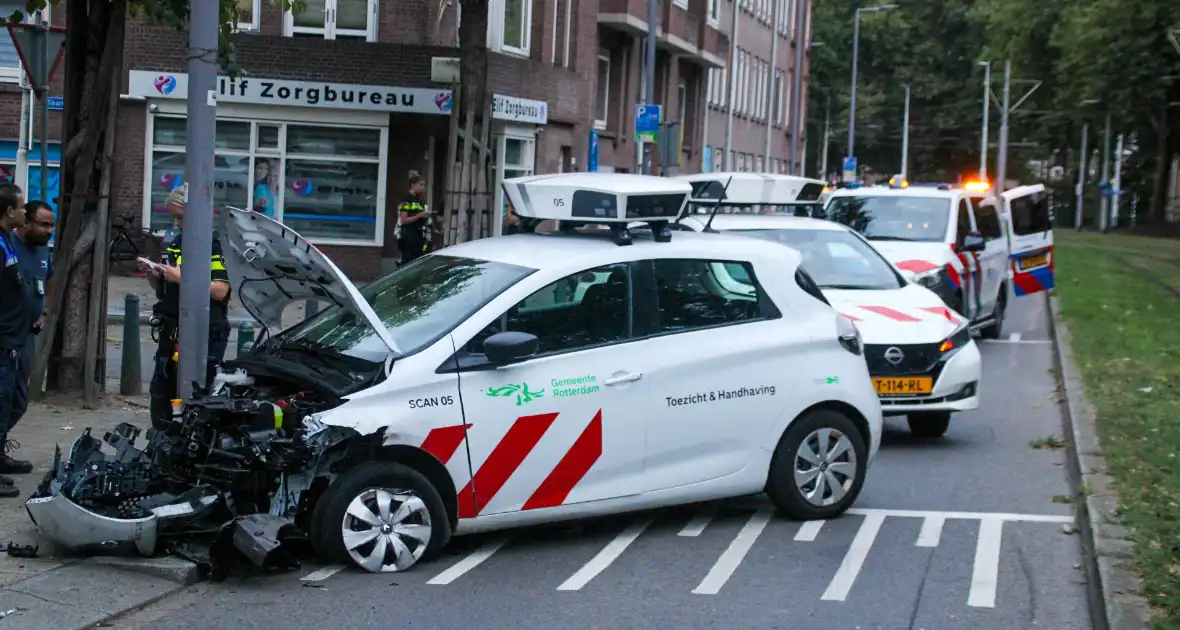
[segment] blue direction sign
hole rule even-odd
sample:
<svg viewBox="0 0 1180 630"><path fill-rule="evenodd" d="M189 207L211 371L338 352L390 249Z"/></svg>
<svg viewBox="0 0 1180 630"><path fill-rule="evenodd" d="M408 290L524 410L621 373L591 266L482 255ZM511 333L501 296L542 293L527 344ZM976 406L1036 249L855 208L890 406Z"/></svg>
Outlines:
<svg viewBox="0 0 1180 630"><path fill-rule="evenodd" d="M843 178L845 182L851 182L856 180L857 170L857 160L855 156L847 156L843 158L842 168L843 174Z"/></svg>
<svg viewBox="0 0 1180 630"><path fill-rule="evenodd" d="M661 118L661 105L642 105L636 105L635 113L636 125L636 138L654 142L657 140Z"/></svg>
<svg viewBox="0 0 1180 630"><path fill-rule="evenodd" d="M64 110L64 97L48 97L47 108L51 111L60 111Z"/></svg>
<svg viewBox="0 0 1180 630"><path fill-rule="evenodd" d="M591 129L590 133L587 166L588 172L597 172L599 159L599 131L596 129Z"/></svg>

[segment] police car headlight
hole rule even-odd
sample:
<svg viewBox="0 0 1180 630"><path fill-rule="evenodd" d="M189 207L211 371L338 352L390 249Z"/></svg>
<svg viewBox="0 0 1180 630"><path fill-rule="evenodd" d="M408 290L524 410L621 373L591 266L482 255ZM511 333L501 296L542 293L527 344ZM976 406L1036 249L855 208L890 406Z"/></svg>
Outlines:
<svg viewBox="0 0 1180 630"><path fill-rule="evenodd" d="M929 289L934 289L938 287L942 284L942 278L938 269L934 269L914 276L914 283Z"/></svg>
<svg viewBox="0 0 1180 630"><path fill-rule="evenodd" d="M940 343L939 350L944 358L957 351L968 344L972 341L972 337L969 325L965 323L947 338Z"/></svg>

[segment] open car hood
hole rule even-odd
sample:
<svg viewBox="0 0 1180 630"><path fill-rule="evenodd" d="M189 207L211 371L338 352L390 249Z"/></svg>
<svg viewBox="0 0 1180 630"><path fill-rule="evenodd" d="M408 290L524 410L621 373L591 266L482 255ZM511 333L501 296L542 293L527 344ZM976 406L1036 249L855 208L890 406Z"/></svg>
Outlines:
<svg viewBox="0 0 1180 630"><path fill-rule="evenodd" d="M284 225L262 214L233 207L225 207L221 215L224 221L221 236L224 260L235 292L246 309L273 334L282 330L281 316L287 306L298 300L313 300L331 302L365 319L385 345L394 353L399 352L396 344L370 305L336 265L306 239Z"/></svg>

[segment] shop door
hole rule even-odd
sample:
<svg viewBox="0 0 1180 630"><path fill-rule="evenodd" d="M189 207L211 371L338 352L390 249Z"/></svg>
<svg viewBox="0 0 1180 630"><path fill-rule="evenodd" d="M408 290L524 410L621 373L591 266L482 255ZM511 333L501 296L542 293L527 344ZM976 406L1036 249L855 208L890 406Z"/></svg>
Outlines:
<svg viewBox="0 0 1180 630"><path fill-rule="evenodd" d="M496 194L499 201L497 205L499 213L498 219L493 221L493 235L501 235L505 218L508 199L502 189L502 180L518 177L530 176L534 174L535 156L535 135L531 129L522 129L517 131L509 130L497 138L496 153Z"/></svg>

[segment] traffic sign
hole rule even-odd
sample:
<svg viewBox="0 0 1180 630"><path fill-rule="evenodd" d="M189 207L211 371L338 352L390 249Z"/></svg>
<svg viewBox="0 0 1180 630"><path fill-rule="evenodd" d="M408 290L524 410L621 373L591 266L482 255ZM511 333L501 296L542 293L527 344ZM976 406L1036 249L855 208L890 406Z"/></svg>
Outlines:
<svg viewBox="0 0 1180 630"><path fill-rule="evenodd" d="M48 101L47 106L50 111L60 111L64 110L64 97L48 97Z"/></svg>
<svg viewBox="0 0 1180 630"><path fill-rule="evenodd" d="M596 129L591 129L590 134L587 167L588 172L596 172L598 169L599 155L599 131Z"/></svg>
<svg viewBox="0 0 1180 630"><path fill-rule="evenodd" d="M857 160L855 156L847 156L843 158L842 171L843 169L843 178L845 182L851 182L856 180L857 170Z"/></svg>
<svg viewBox="0 0 1180 630"><path fill-rule="evenodd" d="M636 106L635 112L636 128L636 138L653 142L657 140L661 118L661 105L645 105L641 104Z"/></svg>
<svg viewBox="0 0 1180 630"><path fill-rule="evenodd" d="M14 46L34 91L39 94L46 90L51 82L55 71L63 56L65 47L66 29L62 27L35 24L9 23L7 27ZM42 53L47 50L47 54Z"/></svg>

